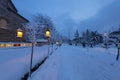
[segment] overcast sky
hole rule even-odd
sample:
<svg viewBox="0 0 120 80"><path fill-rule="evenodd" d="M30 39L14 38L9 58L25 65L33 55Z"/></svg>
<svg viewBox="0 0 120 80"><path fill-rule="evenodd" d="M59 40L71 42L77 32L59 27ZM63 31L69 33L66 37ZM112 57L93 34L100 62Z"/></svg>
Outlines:
<svg viewBox="0 0 120 80"><path fill-rule="evenodd" d="M14 3L19 13L25 17L30 20L32 15L34 15L38 13L41 13L47 15L51 17L53 21L56 26L57 30L61 33L68 35L69 30L71 34L74 33L75 30L78 29L80 33L86 29L99 30L97 31L101 32L110 31L108 30L112 29L117 27L113 25L117 25L120 24L120 0L13 0ZM72 34L71 36L73 36Z"/></svg>

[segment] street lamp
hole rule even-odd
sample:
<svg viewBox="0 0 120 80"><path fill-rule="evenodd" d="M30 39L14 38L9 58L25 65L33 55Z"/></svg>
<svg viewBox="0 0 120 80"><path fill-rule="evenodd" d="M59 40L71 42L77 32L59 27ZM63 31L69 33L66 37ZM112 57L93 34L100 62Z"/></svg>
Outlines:
<svg viewBox="0 0 120 80"><path fill-rule="evenodd" d="M17 30L17 36L20 40L21 43L22 40L21 39L23 36L23 30L19 28Z"/></svg>
<svg viewBox="0 0 120 80"><path fill-rule="evenodd" d="M50 32L50 30L48 29L46 29L46 38L49 39L51 35Z"/></svg>
<svg viewBox="0 0 120 80"><path fill-rule="evenodd" d="M34 48L35 38L35 34L33 30L32 37L32 43L31 50L30 63L29 76L30 79L31 77L31 73L32 67L33 55Z"/></svg>
<svg viewBox="0 0 120 80"><path fill-rule="evenodd" d="M17 37L22 38L23 36L23 32L19 27L17 30Z"/></svg>
<svg viewBox="0 0 120 80"><path fill-rule="evenodd" d="M120 41L118 39L118 43L116 44L118 44L117 49L118 47L118 52L116 58L117 62L118 61L120 53Z"/></svg>
<svg viewBox="0 0 120 80"><path fill-rule="evenodd" d="M50 32L50 31L47 27L46 32L46 37L48 41L48 56L49 54L50 48L49 43L50 45L50 40L49 39L51 35Z"/></svg>

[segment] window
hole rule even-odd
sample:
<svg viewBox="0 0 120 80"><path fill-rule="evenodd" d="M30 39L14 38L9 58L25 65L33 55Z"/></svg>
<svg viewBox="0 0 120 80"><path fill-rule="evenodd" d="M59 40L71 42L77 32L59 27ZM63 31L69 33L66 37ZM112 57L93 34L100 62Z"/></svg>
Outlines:
<svg viewBox="0 0 120 80"><path fill-rule="evenodd" d="M2 28L6 29L7 25L7 21L3 18L0 18L0 28Z"/></svg>

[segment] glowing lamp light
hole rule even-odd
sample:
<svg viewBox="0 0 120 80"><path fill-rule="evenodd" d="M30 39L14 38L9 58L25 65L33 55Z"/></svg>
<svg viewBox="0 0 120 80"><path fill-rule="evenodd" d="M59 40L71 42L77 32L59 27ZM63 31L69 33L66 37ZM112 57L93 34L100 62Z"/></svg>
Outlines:
<svg viewBox="0 0 120 80"><path fill-rule="evenodd" d="M46 37L49 38L50 38L50 30L46 30Z"/></svg>
<svg viewBox="0 0 120 80"><path fill-rule="evenodd" d="M59 43L60 42L56 42L57 46Z"/></svg>
<svg viewBox="0 0 120 80"><path fill-rule="evenodd" d="M17 37L22 38L23 34L23 32L20 28L18 29L17 30Z"/></svg>

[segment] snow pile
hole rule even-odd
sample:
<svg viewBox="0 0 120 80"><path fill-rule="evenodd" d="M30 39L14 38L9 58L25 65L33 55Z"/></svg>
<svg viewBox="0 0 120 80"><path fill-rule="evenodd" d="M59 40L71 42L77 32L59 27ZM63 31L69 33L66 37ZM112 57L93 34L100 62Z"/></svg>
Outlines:
<svg viewBox="0 0 120 80"><path fill-rule="evenodd" d="M119 80L120 78L120 60L118 61L115 60L117 51L117 49L113 48L109 49L99 48L86 48L70 46L65 45L61 47L54 53L54 54L50 56L46 62L35 72L32 75L32 76L31 80Z"/></svg>
<svg viewBox="0 0 120 80"><path fill-rule="evenodd" d="M23 77L25 73L29 71L30 61L31 47L27 47L25 48L0 48L0 80L19 80ZM48 46L43 46L41 47L35 47L34 50L33 62L33 66L37 63L43 60L45 56L46 57L48 55L47 50L48 50Z"/></svg>

